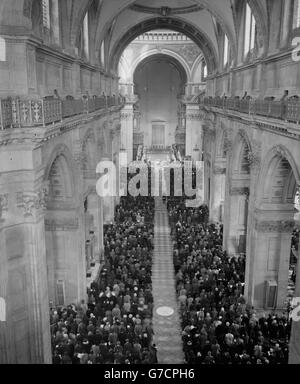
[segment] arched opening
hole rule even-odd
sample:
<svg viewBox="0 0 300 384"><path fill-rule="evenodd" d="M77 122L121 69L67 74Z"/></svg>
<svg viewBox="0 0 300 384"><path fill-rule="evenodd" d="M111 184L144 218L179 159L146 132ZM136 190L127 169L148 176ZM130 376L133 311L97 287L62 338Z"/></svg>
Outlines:
<svg viewBox="0 0 300 384"><path fill-rule="evenodd" d="M198 110L195 98L206 89L206 84L203 80L202 69L207 60L202 49L198 33L192 34L188 27L183 28L172 19L169 24L165 24L159 19L158 23L152 23L152 19L132 30L132 35L127 34L117 48L118 65L121 94L126 97L126 104L123 110L121 134L122 139L121 148L126 150L129 155L128 163L137 158L138 148L147 147L147 160L162 159L167 160L172 145L176 144L183 156L190 155L195 161L201 159L202 135L198 125ZM191 103L190 113L191 119L186 124L187 102Z"/></svg>
<svg viewBox="0 0 300 384"><path fill-rule="evenodd" d="M97 250L96 245L96 240L97 242L96 235L95 219L94 215L98 212L93 210L93 197L94 196L90 195L85 198L84 203L84 210L85 222L84 220L85 228L85 250L87 278L88 279L92 277L92 270L95 266L96 262L96 254Z"/></svg>
<svg viewBox="0 0 300 384"><path fill-rule="evenodd" d="M216 133L216 154L214 162L214 166L212 170L211 177L212 178L211 183L210 213L210 220L214 223L223 223L224 219L225 194L226 182L226 161L227 151L226 144L228 140L228 132L225 127L221 124L221 131Z"/></svg>
<svg viewBox="0 0 300 384"><path fill-rule="evenodd" d="M47 265L48 289L50 302L56 305L63 305L74 302L85 297L85 266L83 262L84 251L83 246L82 220L77 207L72 165L64 150L59 150L54 158L50 163L46 178L49 188L45 218L46 261Z"/></svg>
<svg viewBox="0 0 300 384"><path fill-rule="evenodd" d="M232 171L230 187L229 186L228 195L227 213L224 225L225 227L224 245L228 252L232 256L246 254L248 222L248 209L250 193L250 167L249 154L251 150L246 134L244 132L240 132L237 138L235 147L237 149L233 156L231 164L228 169Z"/></svg>
<svg viewBox="0 0 300 384"><path fill-rule="evenodd" d="M297 250L299 242L299 232L293 223L294 217L294 205L297 188L296 178L290 162L285 155L282 153L276 155L270 164L269 170L267 173L263 191L263 202L273 214L277 216L277 220L281 218L283 223L287 224L282 228L275 227L275 231L270 231L269 241L274 244L274 247L269 247L268 258L268 272L270 269L275 272L273 277L276 288L276 297L271 304L276 308L282 309L287 308L288 301L293 297L295 287L297 264ZM276 233L277 240L275 240L274 232ZM269 260L273 260L272 264ZM277 246L275 247L275 241Z"/></svg>
<svg viewBox="0 0 300 384"><path fill-rule="evenodd" d="M133 27L118 41L117 41L112 49L110 56L110 67L116 74L121 56L128 45L139 36L149 31L158 30L175 31L180 33L192 40L201 50L203 53L207 67L207 73L211 74L217 69L217 54L209 37L203 32L196 28L192 25L173 18L165 18L162 17L158 18L149 19Z"/></svg>
<svg viewBox="0 0 300 384"><path fill-rule="evenodd" d="M296 260L291 257L291 248L294 244L296 238L294 217L295 213L294 205L299 177L292 157L284 147L279 146L272 149L267 155L258 181L257 206L253 219L249 251L251 261L246 269L246 284L248 300L257 308L268 310L287 311L288 305L288 298L293 292L291 285L292 270L296 270Z"/></svg>
<svg viewBox="0 0 300 384"><path fill-rule="evenodd" d="M143 145L153 150L152 157L160 149L164 150L168 147L172 146L176 141L175 136L178 123L178 118L181 102L181 97L184 93L185 86L187 81L187 76L185 71L179 62L172 58L166 55L160 55L158 54L145 59L137 67L134 74L134 82L136 95L138 96L138 103L135 108L140 114L140 126L135 128L141 133L140 137L143 137L143 142L138 143L134 143L134 154L137 150L138 145Z"/></svg>
<svg viewBox="0 0 300 384"><path fill-rule="evenodd" d="M97 157L97 152L96 141L94 133L91 129L87 134L84 140L82 147L82 167L84 178L87 179L95 180L96 176L96 168L98 156Z"/></svg>

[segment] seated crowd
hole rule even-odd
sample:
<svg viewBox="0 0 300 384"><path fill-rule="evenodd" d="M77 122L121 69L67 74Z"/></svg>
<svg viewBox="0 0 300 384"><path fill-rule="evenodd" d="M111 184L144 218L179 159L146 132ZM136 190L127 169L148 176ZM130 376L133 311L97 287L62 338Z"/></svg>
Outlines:
<svg viewBox="0 0 300 384"><path fill-rule="evenodd" d="M154 202L152 198L132 197L121 198L120 205L116 208L115 217L115 223L105 226L104 242L105 262L98 282L93 282L88 292L88 303L74 304L62 308L54 307L50 308L50 314L53 360L53 364L152 364L157 362L156 348L152 341L153 332L152 325L152 317L153 303L151 277L153 241L153 226Z"/></svg>
<svg viewBox="0 0 300 384"><path fill-rule="evenodd" d="M186 208L183 199L179 198L168 199L168 209L174 244L174 264L176 275L176 284L183 331L182 336L186 361L190 364L285 364L288 360L288 343L291 325L287 316L274 314L258 316L252 307L246 303L243 295L245 274L245 255L230 258L222 248L223 226L208 224L208 208L204 206L197 208Z"/></svg>

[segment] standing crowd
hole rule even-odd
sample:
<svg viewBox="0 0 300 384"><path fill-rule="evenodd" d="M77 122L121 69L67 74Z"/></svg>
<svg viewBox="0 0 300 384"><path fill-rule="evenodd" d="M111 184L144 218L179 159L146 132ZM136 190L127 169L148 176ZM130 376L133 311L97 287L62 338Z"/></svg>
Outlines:
<svg viewBox="0 0 300 384"><path fill-rule="evenodd" d="M168 199L167 204L174 245L174 265L176 276L176 286L182 323L182 337L186 362L190 364L286 364L288 360L288 343L291 326L288 316L272 314L258 317L255 311L244 299L245 261L244 254L230 259L222 247L223 230L222 225L216 225L208 224L208 209L205 205L198 208L186 208L185 201L181 198Z"/></svg>
<svg viewBox="0 0 300 384"><path fill-rule="evenodd" d="M115 216L115 223L105 227L104 238L104 244L105 264L102 269L99 281L93 282L88 292L88 303L83 301L78 305L72 304L65 307L50 307L50 314L53 360L53 364L153 364L157 362L157 355L156 348L152 341L153 334L152 321L153 302L151 278L153 239L154 200L148 197L127 197L121 199L120 204L116 209Z"/></svg>

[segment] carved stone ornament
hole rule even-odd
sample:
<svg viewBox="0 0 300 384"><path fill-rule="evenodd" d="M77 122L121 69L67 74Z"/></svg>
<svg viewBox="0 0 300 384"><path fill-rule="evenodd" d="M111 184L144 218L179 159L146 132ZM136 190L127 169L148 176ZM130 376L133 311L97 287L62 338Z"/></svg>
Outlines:
<svg viewBox="0 0 300 384"><path fill-rule="evenodd" d="M253 151L249 151L247 155L248 163L249 161L249 166L252 168L259 168L261 163L261 159L260 155Z"/></svg>
<svg viewBox="0 0 300 384"><path fill-rule="evenodd" d="M247 187L232 187L230 190L230 194L231 196L235 196L242 195L249 196L249 188Z"/></svg>
<svg viewBox="0 0 300 384"><path fill-rule="evenodd" d="M292 220L288 220L284 221L257 221L255 227L256 231L261 232L273 232L288 233L292 233L293 230L295 226L295 222Z"/></svg>
<svg viewBox="0 0 300 384"><path fill-rule="evenodd" d="M45 227L47 231L56 231L77 230L79 227L79 222L78 218L61 218L59 219L45 219Z"/></svg>
<svg viewBox="0 0 300 384"><path fill-rule="evenodd" d="M203 115L198 113L187 113L186 116L186 120L189 121L200 121L203 117Z"/></svg>
<svg viewBox="0 0 300 384"><path fill-rule="evenodd" d="M224 139L224 143L223 145L224 151L226 154L231 152L233 147L232 141L227 138Z"/></svg>
<svg viewBox="0 0 300 384"><path fill-rule="evenodd" d="M87 158L86 153L82 152L77 152L79 153L75 153L74 158L75 162L77 163L79 168L82 170L86 169L87 163Z"/></svg>
<svg viewBox="0 0 300 384"><path fill-rule="evenodd" d="M221 175L226 174L226 168L222 167L215 166L214 170L214 174L217 175Z"/></svg>
<svg viewBox="0 0 300 384"><path fill-rule="evenodd" d="M275 154L283 159L287 158L286 157L286 153L284 149L279 145L277 145L274 149Z"/></svg>
<svg viewBox="0 0 300 384"><path fill-rule="evenodd" d="M298 186L297 189L294 202L294 206L297 211L300 212L300 186Z"/></svg>
<svg viewBox="0 0 300 384"><path fill-rule="evenodd" d="M133 120L133 113L126 112L122 112L124 113L121 113L121 120L129 120L131 117Z"/></svg>
<svg viewBox="0 0 300 384"><path fill-rule="evenodd" d="M3 212L4 213L8 211L8 196L10 195L6 194L1 194L0 197L0 220L1 220L3 216Z"/></svg>
<svg viewBox="0 0 300 384"><path fill-rule="evenodd" d="M41 211L46 210L47 206L48 196L49 194L48 185L45 184L40 190L34 193L18 192L17 195L17 206L23 210L23 213L25 217L32 216L34 216L35 212L38 211L43 210Z"/></svg>

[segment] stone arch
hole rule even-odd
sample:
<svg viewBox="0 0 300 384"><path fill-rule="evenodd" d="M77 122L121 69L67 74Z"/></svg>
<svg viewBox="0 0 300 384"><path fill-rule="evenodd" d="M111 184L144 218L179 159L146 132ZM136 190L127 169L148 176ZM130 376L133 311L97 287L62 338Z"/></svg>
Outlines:
<svg viewBox="0 0 300 384"><path fill-rule="evenodd" d="M136 73L137 75L139 69L143 67L145 65L154 61L162 59L170 63L175 67L177 72L178 72L181 82L181 92L184 93L185 85L187 84L189 76L189 70L182 65L182 60L178 61L180 60L175 56L175 59L172 55L166 54L164 51L160 52L146 56L142 61L134 63L136 64L133 74L133 80L135 84L136 77Z"/></svg>
<svg viewBox="0 0 300 384"><path fill-rule="evenodd" d="M268 21L268 16L266 12L266 8L263 6L262 1L258 0L247 0L250 7L255 17L257 25L258 32L259 46L260 50L262 47L262 51L265 52L268 46L268 38L269 34Z"/></svg>
<svg viewBox="0 0 300 384"><path fill-rule="evenodd" d="M295 226L295 198L300 179L299 167L297 166L296 159L284 145L276 145L270 149L264 158L258 179L256 191L256 206L252 213L251 236L249 250L251 261L246 269L246 284L248 300L258 308L285 310L286 306L288 280L292 233ZM271 296L266 292L266 281L272 281L275 293Z"/></svg>
<svg viewBox="0 0 300 384"><path fill-rule="evenodd" d="M77 46L80 34L81 27L85 16L87 11L91 7L93 0L83 0L79 2L77 1L74 5L73 3L72 12L72 19L70 25L70 40L71 46Z"/></svg>
<svg viewBox="0 0 300 384"><path fill-rule="evenodd" d="M143 53L138 57L136 59L131 66L132 76L133 77L135 72L140 64L141 64L147 60L152 58L152 56L158 56L158 55L170 57L171 58L176 62L183 68L186 75L187 81L190 82L191 80L191 72L188 65L182 57L174 52L170 50L166 49L153 49L153 50Z"/></svg>
<svg viewBox="0 0 300 384"><path fill-rule="evenodd" d="M96 159L97 151L97 146L96 137L93 129L91 127L86 133L83 139L82 144L82 150L83 160L82 164L83 170L94 170L96 169L97 157Z"/></svg>
<svg viewBox="0 0 300 384"><path fill-rule="evenodd" d="M202 6L214 16L221 26L227 35L230 41L231 46L233 51L233 55L236 56L237 50L236 34L233 27L231 29L228 23L225 19L223 14L222 16L222 11L214 4L208 0L194 0L201 6ZM113 14L111 14L104 26L99 23L96 34L97 41L96 42L96 47L100 47L101 42L109 29L111 24L115 18L119 16L124 10L132 5L136 0L124 0L121 7ZM173 19L167 18L168 22Z"/></svg>
<svg viewBox="0 0 300 384"><path fill-rule="evenodd" d="M224 247L230 255L246 254L248 235L249 206L250 196L253 192L251 189L251 179L249 155L251 151L251 145L250 140L246 132L241 129L238 132L234 140L232 148L233 152L229 160L227 176L226 198L225 199L227 203L225 207L224 234Z"/></svg>
<svg viewBox="0 0 300 384"><path fill-rule="evenodd" d="M201 49L207 64L209 73L213 73L217 67L217 53L212 42L205 32L201 31L195 26L174 18L170 19L166 18L152 18L138 24L131 28L122 38L117 41L111 51L110 58L110 67L116 74L121 55L127 46L137 37L141 34L156 29L171 29L184 34L193 40L199 47Z"/></svg>
<svg viewBox="0 0 300 384"><path fill-rule="evenodd" d="M31 17L33 31L38 35L36 36L41 36L42 34L42 10L41 1L39 0L32 0L31 2L30 19Z"/></svg>
<svg viewBox="0 0 300 384"><path fill-rule="evenodd" d="M47 210L45 214L45 231L47 274L49 298L53 303L60 305L64 305L71 302L77 302L85 297L86 291L86 271L84 251L83 210L80 204L81 186L79 173L70 151L66 145L62 144L54 148L48 160L45 175L45 180L48 184L48 189Z"/></svg>
<svg viewBox="0 0 300 384"><path fill-rule="evenodd" d="M189 81L196 82L197 75L197 71L199 70L200 65L204 58L202 54L200 54L198 58L195 61L191 69L191 80ZM200 71L203 72L203 70ZM202 82L202 77L201 80Z"/></svg>
<svg viewBox="0 0 300 384"><path fill-rule="evenodd" d="M76 167L72 155L67 146L63 145L59 145L54 149L49 158L46 169L45 174L44 180L48 185L48 204L52 203L54 204L73 204L75 201L77 193L76 194L75 183L76 178L75 171Z"/></svg>
<svg viewBox="0 0 300 384"><path fill-rule="evenodd" d="M233 175L250 175L250 169L249 154L251 151L252 146L249 138L247 134L244 130L240 130L237 135L234 142L233 147L234 151L233 149L232 165L231 167Z"/></svg>
<svg viewBox="0 0 300 384"><path fill-rule="evenodd" d="M219 133L221 134L217 135L217 141L216 146L217 156L222 158L226 158L226 154L227 150L226 145L228 138L228 131L222 122L221 124Z"/></svg>
<svg viewBox="0 0 300 384"><path fill-rule="evenodd" d="M300 185L300 173L293 156L292 155L287 148L282 145L277 145L270 150L265 157L261 171L258 184L257 197L258 202L265 203L289 204L293 203L293 199L292 195L296 193L297 186ZM270 181L276 179L277 179L275 184Z"/></svg>

